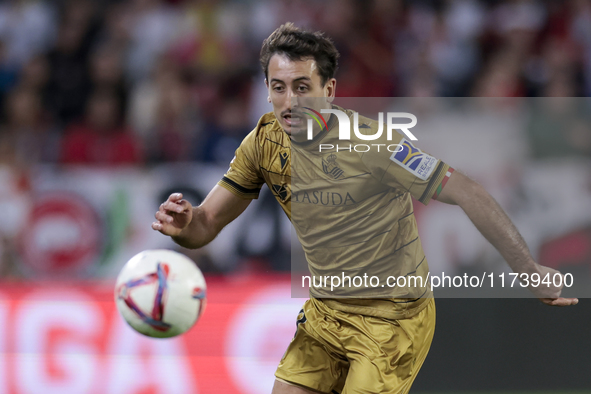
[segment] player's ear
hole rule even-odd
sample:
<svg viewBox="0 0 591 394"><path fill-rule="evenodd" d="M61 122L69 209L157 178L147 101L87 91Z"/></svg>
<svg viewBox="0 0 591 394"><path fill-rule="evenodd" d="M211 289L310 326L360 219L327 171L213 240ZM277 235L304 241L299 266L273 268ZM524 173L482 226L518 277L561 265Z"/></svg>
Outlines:
<svg viewBox="0 0 591 394"><path fill-rule="evenodd" d="M269 87L268 81L265 77L264 82L267 89L268 91ZM267 100L270 104L271 102L270 94L267 98Z"/></svg>
<svg viewBox="0 0 591 394"><path fill-rule="evenodd" d="M265 77L264 82L267 89L268 91L269 87L268 81ZM270 94L267 98L267 100L270 104L271 102Z"/></svg>
<svg viewBox="0 0 591 394"><path fill-rule="evenodd" d="M335 78L331 78L326 84L324 88L325 90L325 97L327 97L327 102L332 102L334 99L336 92L336 80Z"/></svg>

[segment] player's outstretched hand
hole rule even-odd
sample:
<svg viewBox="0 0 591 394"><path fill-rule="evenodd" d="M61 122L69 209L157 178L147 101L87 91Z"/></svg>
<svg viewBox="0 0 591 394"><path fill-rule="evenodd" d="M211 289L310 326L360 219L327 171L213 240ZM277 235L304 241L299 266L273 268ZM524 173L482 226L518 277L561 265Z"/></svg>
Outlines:
<svg viewBox="0 0 591 394"><path fill-rule="evenodd" d="M552 306L566 306L575 305L579 302L577 298L565 298L559 297L557 298L540 298L540 299L544 304Z"/></svg>
<svg viewBox="0 0 591 394"><path fill-rule="evenodd" d="M551 306L566 306L575 305L579 302L577 298L564 298L560 296L565 280L563 275L557 270L541 265L537 265L538 272L541 278L544 278L547 274L552 280L548 282L552 285L548 286L541 282L536 286L530 285L529 288L544 304ZM561 275L562 279L560 282L560 286L554 286L554 275Z"/></svg>
<svg viewBox="0 0 591 394"><path fill-rule="evenodd" d="M188 201L184 200L181 193L172 193L165 202L161 204L155 215L156 221L152 223L152 228L160 232L165 235L172 236L177 236L188 226L192 219L193 210L191 205Z"/></svg>

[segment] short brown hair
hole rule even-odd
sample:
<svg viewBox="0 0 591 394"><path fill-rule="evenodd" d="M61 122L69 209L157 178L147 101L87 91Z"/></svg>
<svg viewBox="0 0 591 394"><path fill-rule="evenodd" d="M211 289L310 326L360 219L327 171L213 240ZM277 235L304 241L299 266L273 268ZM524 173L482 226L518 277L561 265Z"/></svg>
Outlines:
<svg viewBox="0 0 591 394"><path fill-rule="evenodd" d="M337 70L339 54L333 42L321 32L311 32L295 27L293 23L289 22L282 25L278 28L266 39L263 42L260 55L260 63L266 77L268 77L268 67L271 57L275 54L281 54L287 56L291 61L313 58L316 63L318 72L321 78L323 87L329 79L333 78Z"/></svg>

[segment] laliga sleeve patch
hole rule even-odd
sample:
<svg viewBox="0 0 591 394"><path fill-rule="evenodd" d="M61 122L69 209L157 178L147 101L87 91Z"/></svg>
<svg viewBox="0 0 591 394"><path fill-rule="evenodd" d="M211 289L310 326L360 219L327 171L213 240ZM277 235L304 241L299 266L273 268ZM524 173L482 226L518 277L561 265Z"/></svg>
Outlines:
<svg viewBox="0 0 591 394"><path fill-rule="evenodd" d="M438 159L427 154L415 147L407 140L404 137L400 142L398 147L394 153L390 156L390 160L394 162L413 174L417 177L423 180L427 180L435 168L438 161Z"/></svg>

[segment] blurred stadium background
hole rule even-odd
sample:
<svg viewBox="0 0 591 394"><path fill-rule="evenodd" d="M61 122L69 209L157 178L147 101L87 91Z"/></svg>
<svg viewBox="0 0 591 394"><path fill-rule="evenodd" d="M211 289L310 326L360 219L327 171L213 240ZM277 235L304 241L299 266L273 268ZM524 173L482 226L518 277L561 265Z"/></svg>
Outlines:
<svg viewBox="0 0 591 394"><path fill-rule="evenodd" d="M169 341L152 341L135 334L117 317L111 295L115 276L128 258L146 248L177 248L149 227L158 206L172 191L181 191L196 205L224 173L237 146L269 106L257 57L262 40L284 21L327 32L341 52L336 95L344 97L568 97L540 101L547 106L536 118L521 122L498 113L498 129L430 136L422 147L482 182L509 212L541 263L588 278L591 270L591 111L591 1L482 0L416 1L293 0L287 1L158 0L66 1L3 0L0 4L0 383L0 394L41 393L270 393L274 369L294 331L296 315L303 300L289 298L290 225L268 190L206 249L187 252L208 276L210 302L202 321L188 335ZM575 308L552 310L531 299L438 300L438 328L432 350L412 392L591 392L588 298ZM433 203L416 214L433 272L504 271L503 262L457 209ZM582 107L582 115L574 121L567 108Z"/></svg>

